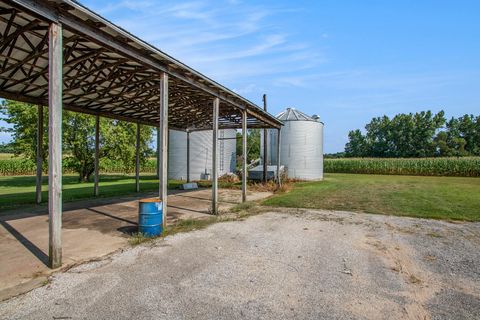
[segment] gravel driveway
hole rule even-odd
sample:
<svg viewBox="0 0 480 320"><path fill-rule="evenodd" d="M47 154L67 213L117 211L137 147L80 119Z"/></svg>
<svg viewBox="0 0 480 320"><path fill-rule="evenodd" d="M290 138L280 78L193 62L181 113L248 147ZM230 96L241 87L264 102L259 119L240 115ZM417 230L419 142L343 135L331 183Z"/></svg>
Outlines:
<svg viewBox="0 0 480 320"><path fill-rule="evenodd" d="M0 304L0 318L7 319L287 319L478 319L480 312L480 223L455 224L446 222L374 215L321 211L279 210L251 217L243 221L218 223L204 230L175 235L151 244L126 250L101 261L85 264L63 273L57 273L48 285Z"/></svg>

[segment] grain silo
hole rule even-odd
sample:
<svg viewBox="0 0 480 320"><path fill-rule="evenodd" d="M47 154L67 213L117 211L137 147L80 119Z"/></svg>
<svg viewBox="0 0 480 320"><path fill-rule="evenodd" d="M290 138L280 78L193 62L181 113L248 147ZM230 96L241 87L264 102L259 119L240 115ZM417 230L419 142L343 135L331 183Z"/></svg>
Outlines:
<svg viewBox="0 0 480 320"><path fill-rule="evenodd" d="M190 137L190 181L207 179L211 179L212 167L212 146L213 134L211 130L206 131L198 131L189 133ZM187 133L182 131L173 130L169 130L168 169L168 176L170 179L187 180ZM226 173L235 172L236 168L236 130L232 129L219 130L218 139L218 166L219 176Z"/></svg>
<svg viewBox="0 0 480 320"><path fill-rule="evenodd" d="M308 180L319 180L323 179L323 133L324 125L317 115L309 116L293 108L287 108L286 110L278 114L277 118L282 121L284 125L281 129L280 161L282 166L287 170L289 178ZM276 155L277 135L277 130L268 130L268 145L267 164L277 165Z"/></svg>

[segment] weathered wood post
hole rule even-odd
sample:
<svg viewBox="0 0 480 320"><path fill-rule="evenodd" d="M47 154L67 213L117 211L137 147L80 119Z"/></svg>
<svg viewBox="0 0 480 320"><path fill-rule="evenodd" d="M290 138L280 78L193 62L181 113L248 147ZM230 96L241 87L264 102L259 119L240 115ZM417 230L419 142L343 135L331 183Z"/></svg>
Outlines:
<svg viewBox="0 0 480 320"><path fill-rule="evenodd" d="M277 164L277 168L276 172L277 178L277 186L280 187L281 185L281 175L280 168L281 164L280 157L280 148L281 134L281 130L279 127L277 130L277 143L276 148Z"/></svg>
<svg viewBox="0 0 480 320"><path fill-rule="evenodd" d="M49 166L49 190L48 195L49 199L48 203L49 211L49 264L51 268L59 268L62 264L62 248L61 239L62 217L62 88L63 84L62 80L63 58L62 31L62 25L55 23L51 23L49 27L49 91L48 99L49 121L49 158L48 162Z"/></svg>
<svg viewBox="0 0 480 320"><path fill-rule="evenodd" d="M156 172L158 180L160 177L160 152L161 148L160 137L160 129L161 128L157 127L157 148L156 152L157 160L157 170Z"/></svg>
<svg viewBox="0 0 480 320"><path fill-rule="evenodd" d="M135 156L136 154L135 163L135 178L136 184L135 188L136 192L140 192L140 125L141 124L137 123L136 130L136 143Z"/></svg>
<svg viewBox="0 0 480 320"><path fill-rule="evenodd" d="M265 129L263 131L263 182L266 183L267 181L267 172L268 166L267 168L268 162L267 164L268 154L268 139L267 135L268 131L269 130ZM264 93L263 98L264 110L267 111L267 97Z"/></svg>
<svg viewBox="0 0 480 320"><path fill-rule="evenodd" d="M99 196L99 160L100 152L99 148L100 130L100 117L97 115L95 119L95 143L94 174L94 196Z"/></svg>
<svg viewBox="0 0 480 320"><path fill-rule="evenodd" d="M214 215L218 215L218 153L217 155L218 149L218 129L219 121L218 123L219 111L219 106L220 102L219 98L214 98L213 103L213 126L212 157L212 212Z"/></svg>
<svg viewBox="0 0 480 320"><path fill-rule="evenodd" d="M248 175L247 170L247 112L245 109L242 113L242 202L246 202L247 200L247 179Z"/></svg>
<svg viewBox="0 0 480 320"><path fill-rule="evenodd" d="M166 228L167 208L167 199L168 177L168 74L162 72L160 75L160 111L159 120L160 142L160 151L159 153L160 157L159 196L162 202L163 224L164 229Z"/></svg>
<svg viewBox="0 0 480 320"><path fill-rule="evenodd" d="M43 123L44 119L43 112L43 106L39 104L38 109L37 135L36 158L36 204L40 204L42 200L42 185L43 149L43 134L44 128Z"/></svg>
<svg viewBox="0 0 480 320"><path fill-rule="evenodd" d="M190 179L190 132L188 129L186 133L187 135L187 156L186 171L187 176L186 178L188 184L191 180Z"/></svg>

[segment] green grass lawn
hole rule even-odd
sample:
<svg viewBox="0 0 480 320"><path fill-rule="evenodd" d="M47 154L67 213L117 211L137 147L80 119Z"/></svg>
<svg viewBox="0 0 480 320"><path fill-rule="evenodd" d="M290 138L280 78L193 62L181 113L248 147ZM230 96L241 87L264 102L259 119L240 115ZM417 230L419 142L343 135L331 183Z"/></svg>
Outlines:
<svg viewBox="0 0 480 320"><path fill-rule="evenodd" d="M371 175L349 174L325 174L325 181L296 183L291 192L276 195L264 202L265 205L276 206L340 210L428 218L475 221L480 221L480 178L439 177Z"/></svg>
<svg viewBox="0 0 480 320"><path fill-rule="evenodd" d="M0 209L14 208L22 205L35 204L35 176L0 176ZM134 176L122 175L100 175L100 196L105 197L135 194L135 180ZM78 183L78 175L63 175L63 201L69 201L88 198L93 198L93 182L85 183ZM140 180L140 185L141 191L154 191L158 190L158 179L153 175L141 175ZM42 185L42 198L43 202L47 202L48 178L44 177ZM169 182L169 188L177 188L181 182L173 180Z"/></svg>

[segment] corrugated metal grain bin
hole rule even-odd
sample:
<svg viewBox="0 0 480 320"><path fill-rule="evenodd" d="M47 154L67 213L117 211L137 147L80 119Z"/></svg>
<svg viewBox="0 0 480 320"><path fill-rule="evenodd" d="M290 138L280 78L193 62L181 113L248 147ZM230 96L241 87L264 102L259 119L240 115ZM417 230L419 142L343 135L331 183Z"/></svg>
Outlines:
<svg viewBox="0 0 480 320"><path fill-rule="evenodd" d="M288 108L276 116L285 124L281 130L281 150L280 155L281 165L285 166L289 178L293 178L305 180L319 180L323 179L323 133L324 125L316 115L310 116L293 108ZM277 130L268 130L268 145L267 164L277 164L276 156ZM263 159L263 146L261 149Z"/></svg>
<svg viewBox="0 0 480 320"><path fill-rule="evenodd" d="M212 170L212 131L198 131L190 133L190 178L193 182L195 180L210 179ZM182 131L169 130L169 150L168 175L170 179L187 180L187 133ZM218 159L219 176L231 172L235 172L236 166L236 138L236 130L232 129L219 130Z"/></svg>

